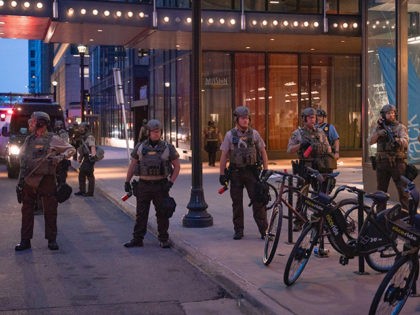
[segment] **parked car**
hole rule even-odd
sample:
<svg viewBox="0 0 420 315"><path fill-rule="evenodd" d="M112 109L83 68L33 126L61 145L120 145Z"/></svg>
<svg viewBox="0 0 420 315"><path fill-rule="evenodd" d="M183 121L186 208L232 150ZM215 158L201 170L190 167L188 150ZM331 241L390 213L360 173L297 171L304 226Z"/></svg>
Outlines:
<svg viewBox="0 0 420 315"><path fill-rule="evenodd" d="M25 139L29 134L28 125L28 121L33 112L38 111L42 111L48 113L51 120L49 130L52 131L56 120L60 120L64 122L64 118L63 111L59 104L54 102L50 99L33 99L26 99L21 103L15 105L12 109L13 111L11 117L9 128L2 128L2 137L8 137L8 142L6 148L6 163L8 175L9 178L18 178L20 166L19 157L20 149Z"/></svg>

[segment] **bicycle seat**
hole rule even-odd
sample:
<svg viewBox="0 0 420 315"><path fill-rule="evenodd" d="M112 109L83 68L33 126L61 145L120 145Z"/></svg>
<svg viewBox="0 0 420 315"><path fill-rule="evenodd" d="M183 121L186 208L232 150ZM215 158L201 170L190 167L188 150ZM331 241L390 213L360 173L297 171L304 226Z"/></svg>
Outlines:
<svg viewBox="0 0 420 315"><path fill-rule="evenodd" d="M325 177L329 178L333 178L337 177L340 173L341 172L334 172L332 173L328 173L324 174L326 173L321 174Z"/></svg>
<svg viewBox="0 0 420 315"><path fill-rule="evenodd" d="M391 196L387 193L382 191L377 191L377 192L366 194L365 197L371 199L376 203L384 203L388 201L390 197Z"/></svg>

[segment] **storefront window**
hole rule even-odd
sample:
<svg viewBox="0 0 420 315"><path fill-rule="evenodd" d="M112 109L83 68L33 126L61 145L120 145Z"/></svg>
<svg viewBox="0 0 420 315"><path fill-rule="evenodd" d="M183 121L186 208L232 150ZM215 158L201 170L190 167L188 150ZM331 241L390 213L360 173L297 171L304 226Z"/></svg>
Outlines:
<svg viewBox="0 0 420 315"><path fill-rule="evenodd" d="M420 131L420 77L419 79L420 69L420 33L419 29L420 15L420 11L418 8L418 1L413 1L408 1L409 16L408 35L408 122L407 126L409 135L409 145L408 152L410 161L414 163L420 163L420 143L419 141Z"/></svg>
<svg viewBox="0 0 420 315"><path fill-rule="evenodd" d="M367 136L370 136L376 126L381 107L389 102L395 104L396 74L395 64L396 48L395 40L396 36L395 5L395 1L387 1L387 10L383 12L377 4L372 4L368 11L367 30L368 49L367 54L367 62L368 66L367 71L368 98L367 107ZM369 156L376 154L376 145L367 145Z"/></svg>
<svg viewBox="0 0 420 315"><path fill-rule="evenodd" d="M231 65L232 56L230 53L218 52L207 52L203 54L202 94L203 109L202 113L203 117L202 122L203 127L207 126L209 120L214 121L221 132L224 135L226 131L232 128L232 88Z"/></svg>
<svg viewBox="0 0 420 315"><path fill-rule="evenodd" d="M260 53L236 53L235 58L235 106L244 105L250 109L251 113L251 126L260 132L265 141L266 135L266 111L265 106L266 92L265 71L266 71L264 54Z"/></svg>
<svg viewBox="0 0 420 315"><path fill-rule="evenodd" d="M269 54L269 88L268 135L268 150L279 150L286 151L288 140L293 130L297 128L298 124L298 77L297 64L298 60L297 55L273 54Z"/></svg>
<svg viewBox="0 0 420 315"><path fill-rule="evenodd" d="M190 123L190 54L186 53L178 56L176 60L177 77L178 77L177 83L176 85L177 91L176 95L177 99L177 131L176 129L177 137L177 144L178 148L183 149L190 150L190 145L191 133L190 128L191 124Z"/></svg>

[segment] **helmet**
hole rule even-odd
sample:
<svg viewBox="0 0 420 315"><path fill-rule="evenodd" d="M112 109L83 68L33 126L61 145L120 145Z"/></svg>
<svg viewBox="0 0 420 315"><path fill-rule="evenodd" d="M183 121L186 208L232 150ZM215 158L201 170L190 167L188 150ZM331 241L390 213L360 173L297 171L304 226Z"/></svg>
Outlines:
<svg viewBox="0 0 420 315"><path fill-rule="evenodd" d="M383 119L387 118L385 117L386 113L388 113L390 111L394 111L396 114L396 107L394 105L390 104L387 104L383 106L380 112L381 115Z"/></svg>
<svg viewBox="0 0 420 315"><path fill-rule="evenodd" d="M318 116L326 117L327 115L326 111L322 109L317 109L316 114Z"/></svg>
<svg viewBox="0 0 420 315"><path fill-rule="evenodd" d="M234 110L233 114L236 119L240 118L238 117L250 116L250 112L248 108L249 107L243 106L239 106Z"/></svg>
<svg viewBox="0 0 420 315"><path fill-rule="evenodd" d="M309 107L305 108L301 113L301 116L304 121L306 121L306 117L309 116L316 115L317 113L315 109L311 107Z"/></svg>
<svg viewBox="0 0 420 315"><path fill-rule="evenodd" d="M38 128L44 126L48 126L48 125L50 122L50 117L47 113L40 111L36 111L32 113L31 118L36 120L36 127Z"/></svg>
<svg viewBox="0 0 420 315"><path fill-rule="evenodd" d="M148 121L147 126L148 130L153 131L151 130L162 129L162 127L160 121L155 119L152 119Z"/></svg>
<svg viewBox="0 0 420 315"><path fill-rule="evenodd" d="M59 120L57 120L56 122L55 120L54 128L57 130L63 129L64 128L64 124L63 121Z"/></svg>
<svg viewBox="0 0 420 315"><path fill-rule="evenodd" d="M142 122L143 125L146 125L148 121L146 120L148 119L143 119Z"/></svg>

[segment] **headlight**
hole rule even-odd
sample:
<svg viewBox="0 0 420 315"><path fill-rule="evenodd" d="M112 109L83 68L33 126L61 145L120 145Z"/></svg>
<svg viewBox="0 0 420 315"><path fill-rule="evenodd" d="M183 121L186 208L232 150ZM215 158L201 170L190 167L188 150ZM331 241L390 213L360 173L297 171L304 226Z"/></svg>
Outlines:
<svg viewBox="0 0 420 315"><path fill-rule="evenodd" d="M9 151L11 155L19 155L20 151L20 148L16 145L11 145Z"/></svg>

